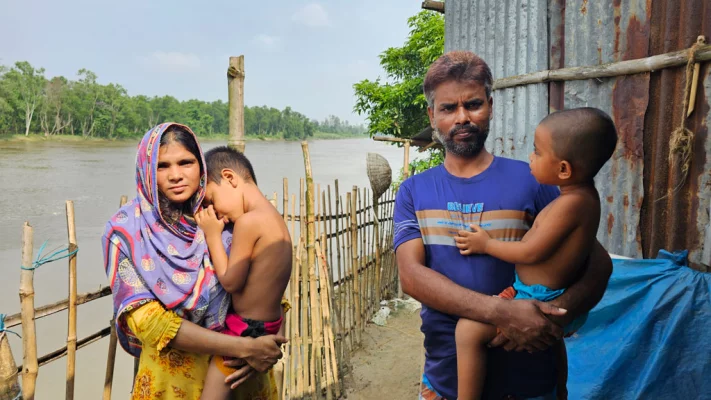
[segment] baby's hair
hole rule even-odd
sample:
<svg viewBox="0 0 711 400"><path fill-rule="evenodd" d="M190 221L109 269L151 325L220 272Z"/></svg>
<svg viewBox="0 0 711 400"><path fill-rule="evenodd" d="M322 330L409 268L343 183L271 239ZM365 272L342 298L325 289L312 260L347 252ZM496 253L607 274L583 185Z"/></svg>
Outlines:
<svg viewBox="0 0 711 400"><path fill-rule="evenodd" d="M226 146L221 146L210 150L205 153L205 157L207 166L207 174L208 182L220 183L222 177L220 172L224 169L230 169L234 171L247 182L253 182L256 186L257 182L253 168L250 162L244 154Z"/></svg>
<svg viewBox="0 0 711 400"><path fill-rule="evenodd" d="M555 112L542 119L541 124L549 128L552 134L552 147L557 157L570 163L575 173L584 180L593 179L602 167L610 158L614 152L617 142L617 132L613 121L608 114L596 108L584 107Z"/></svg>

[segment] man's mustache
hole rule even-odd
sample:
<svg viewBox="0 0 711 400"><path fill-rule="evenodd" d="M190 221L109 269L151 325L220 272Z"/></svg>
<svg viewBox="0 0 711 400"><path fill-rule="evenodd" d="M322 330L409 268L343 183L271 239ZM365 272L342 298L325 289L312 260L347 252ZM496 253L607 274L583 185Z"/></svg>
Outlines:
<svg viewBox="0 0 711 400"><path fill-rule="evenodd" d="M466 125L456 125L449 131L448 136L450 138L457 134L464 133L464 134L468 133L469 134L476 135L480 133L481 129L477 125L473 124L468 124Z"/></svg>

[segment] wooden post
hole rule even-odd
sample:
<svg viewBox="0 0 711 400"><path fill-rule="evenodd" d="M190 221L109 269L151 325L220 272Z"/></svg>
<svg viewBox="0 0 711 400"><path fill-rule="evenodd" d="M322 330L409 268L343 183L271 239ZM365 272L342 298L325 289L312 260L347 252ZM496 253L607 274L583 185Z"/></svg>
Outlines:
<svg viewBox="0 0 711 400"><path fill-rule="evenodd" d="M244 55L237 57L230 57L227 74L228 82L228 93L229 113L228 117L229 127L229 133L228 146L237 150L243 153L245 149L244 133L244 80L245 78Z"/></svg>
<svg viewBox="0 0 711 400"><path fill-rule="evenodd" d="M35 295L33 282L34 274L34 270L23 269L21 272L20 295L22 318L23 364L22 389L23 400L33 400L35 396L35 392L36 380L39 366L38 365L36 335L36 330L34 316L34 295ZM33 230L29 223L25 222L23 229L22 267L29 268L33 266Z"/></svg>
<svg viewBox="0 0 711 400"><path fill-rule="evenodd" d="M66 391L66 400L72 400L74 397L74 389L76 364L77 330L77 282L76 269L77 255L75 254L69 257L69 289L67 351ZM66 201L66 211L68 235L68 251L70 254L77 249L77 244L74 211L74 206L72 201Z"/></svg>
<svg viewBox="0 0 711 400"><path fill-rule="evenodd" d="M283 206L282 212L284 223L287 224L288 222L288 196L289 198L288 189L288 180L287 178L283 178L283 203L282 208Z"/></svg>

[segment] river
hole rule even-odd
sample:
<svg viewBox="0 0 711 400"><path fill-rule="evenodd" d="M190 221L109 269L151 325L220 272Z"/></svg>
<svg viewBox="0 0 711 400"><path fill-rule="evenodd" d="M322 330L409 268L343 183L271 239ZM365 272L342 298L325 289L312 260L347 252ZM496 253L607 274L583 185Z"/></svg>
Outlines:
<svg viewBox="0 0 711 400"><path fill-rule="evenodd" d="M33 226L35 256L42 242L48 240L47 251L67 244L65 200L74 201L78 247L78 293L89 292L107 284L103 266L100 239L106 220L117 210L121 195L135 197L135 159L136 143L124 142L111 143L75 142L0 142L0 260L2 264L2 277L0 281L0 313L13 314L19 311L19 287L22 225L26 220ZM368 139L313 140L309 145L315 184L332 185L337 178L342 192L355 185L367 187L366 153L377 152L389 161L395 179L403 163L403 152L401 148ZM304 166L300 142L247 142L246 153L253 164L260 188L265 193L277 192L281 201L283 178L289 178L290 193L298 193L299 178L304 177ZM76 399L99 399L102 393L108 345L108 337L77 351ZM41 266L35 273L35 307L66 299L68 282L67 262L62 260ZM60 313L37 321L39 356L66 345L67 313ZM82 338L105 327L111 318L111 302L109 297L78 307L78 337ZM60 398L64 394L66 362L65 357L39 369L36 399ZM128 398L132 374L132 359L119 348L114 379L114 399ZM22 361L21 340L10 334L10 341L18 366ZM201 141L204 151L225 143L218 141ZM410 159L417 155L413 150Z"/></svg>

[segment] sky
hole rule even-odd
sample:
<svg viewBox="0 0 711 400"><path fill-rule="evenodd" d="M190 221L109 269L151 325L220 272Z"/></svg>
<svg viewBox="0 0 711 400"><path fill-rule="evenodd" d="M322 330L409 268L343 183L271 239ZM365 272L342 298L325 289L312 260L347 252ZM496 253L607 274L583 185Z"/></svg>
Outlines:
<svg viewBox="0 0 711 400"><path fill-rule="evenodd" d="M84 0L0 0L0 64L8 66L18 61L28 61L37 68L45 68L45 77L62 76L75 80L77 70L85 68L97 74L100 84L119 83L132 95L162 96L171 95L181 100L196 99L207 101L227 100L226 71L230 56L245 55L245 105L250 106L268 106L282 109L289 106L311 118L321 120L332 114L354 123L362 123L366 118L353 112L355 102L353 84L363 79L385 78L377 57L385 48L403 45L409 31L406 19L420 11L421 0L336 0L316 2L299 0L231 1L216 0L201 2L150 0L94 1Z"/></svg>

